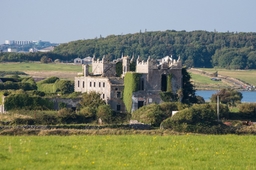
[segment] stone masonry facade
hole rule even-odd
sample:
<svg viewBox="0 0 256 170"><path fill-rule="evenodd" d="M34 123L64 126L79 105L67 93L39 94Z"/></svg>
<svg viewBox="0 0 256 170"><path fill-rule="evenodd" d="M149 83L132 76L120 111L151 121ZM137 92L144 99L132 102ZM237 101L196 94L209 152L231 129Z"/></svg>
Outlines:
<svg viewBox="0 0 256 170"><path fill-rule="evenodd" d="M101 94L101 98L106 101L107 105L108 103L114 111L125 112L126 110L122 98L124 87L124 77L126 73L130 71L130 63L133 62L134 56L131 60L128 56L112 61L107 61L104 56L101 60L92 58L92 71L93 72L89 73L89 65L82 65L83 73L78 74L75 78L75 91L84 93L94 91ZM149 57L146 61L140 60L139 56L136 61L136 72L141 74L139 85L139 90L133 93L132 98L133 103L132 106L132 111L136 110L140 107L152 103L161 103L162 101L159 94L162 91L166 91L166 83L167 75L171 74L172 92L175 93L182 88L182 64L180 58L178 60L172 59L172 57L167 56L159 60L154 60ZM122 62L122 68L123 73L121 77L117 77L116 68L116 62Z"/></svg>

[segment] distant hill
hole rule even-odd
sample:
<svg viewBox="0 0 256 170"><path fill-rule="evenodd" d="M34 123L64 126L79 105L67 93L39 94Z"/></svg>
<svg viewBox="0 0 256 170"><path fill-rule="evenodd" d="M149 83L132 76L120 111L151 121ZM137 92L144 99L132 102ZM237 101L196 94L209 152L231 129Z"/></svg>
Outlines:
<svg viewBox="0 0 256 170"><path fill-rule="evenodd" d="M179 55L183 61L183 63L189 67L204 67L209 68L217 66L218 67L234 69L256 69L256 32L244 33L240 33L228 32L224 33L201 31L194 31L190 32L182 31L168 30L166 31L162 31L139 33L123 35L111 35L104 38L98 38L86 40L80 40L62 44L55 48L54 52L58 54L75 54L81 58L94 55L101 58L104 54L110 60L118 58L122 55L134 55L135 57L139 56L145 59L149 56L152 58L160 58L167 55L172 56L177 59Z"/></svg>
<svg viewBox="0 0 256 170"><path fill-rule="evenodd" d="M56 47L53 52L46 53L20 54L12 54L0 53L0 61L40 61L41 56L46 56L52 59L52 60L59 59L63 61L71 61L78 57L82 58L95 55L98 58L102 58L104 54L107 59L111 60L119 58L123 55L136 56L134 57L140 56L140 58L145 59L149 56L154 59L161 58L168 55L176 59L180 56L185 66L190 67L210 68L215 67L231 69L256 69L256 33L254 32L247 33L241 32L226 32L224 33L220 32L194 31L189 32L183 31L168 30L166 31L142 32L133 34L119 35L110 35L105 38L101 37L93 39L73 41L68 43L62 44Z"/></svg>

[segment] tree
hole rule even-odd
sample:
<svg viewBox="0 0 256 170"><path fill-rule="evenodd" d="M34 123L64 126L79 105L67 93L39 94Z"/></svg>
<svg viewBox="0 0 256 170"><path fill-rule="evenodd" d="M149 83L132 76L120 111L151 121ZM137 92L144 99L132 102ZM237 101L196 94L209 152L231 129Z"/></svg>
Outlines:
<svg viewBox="0 0 256 170"><path fill-rule="evenodd" d="M182 86L182 103L186 103L188 104L193 103L197 103L197 99L195 94L195 90L193 85L190 80L191 78L190 74L187 72L187 68L183 67L185 68L182 68L183 83Z"/></svg>
<svg viewBox="0 0 256 170"><path fill-rule="evenodd" d="M96 113L97 118L102 120L103 123L111 123L113 113L112 115L112 111L109 105L100 105L97 110L97 115Z"/></svg>
<svg viewBox="0 0 256 170"><path fill-rule="evenodd" d="M243 99L242 93L233 89L229 88L227 89L222 89L217 93L212 95L211 98L211 102L212 102L216 103L217 101L217 96L219 96L219 101L224 104L227 104L233 106L237 104L237 103L241 103L242 97Z"/></svg>
<svg viewBox="0 0 256 170"><path fill-rule="evenodd" d="M40 62L43 63L48 63L48 57L47 56L43 56L42 58L41 56Z"/></svg>
<svg viewBox="0 0 256 170"><path fill-rule="evenodd" d="M156 104L149 104L151 105L147 105L140 108L134 112L132 114L132 118L146 124L149 124L153 126L159 126L162 121L168 117L168 115L167 117L163 111L162 111L160 106Z"/></svg>
<svg viewBox="0 0 256 170"><path fill-rule="evenodd" d="M100 94L94 91L88 93L87 92L83 93L82 98L80 102L81 107L84 108L82 107L87 107L91 108L94 113L96 113L98 108L100 105L104 105L106 104L104 100L101 99Z"/></svg>

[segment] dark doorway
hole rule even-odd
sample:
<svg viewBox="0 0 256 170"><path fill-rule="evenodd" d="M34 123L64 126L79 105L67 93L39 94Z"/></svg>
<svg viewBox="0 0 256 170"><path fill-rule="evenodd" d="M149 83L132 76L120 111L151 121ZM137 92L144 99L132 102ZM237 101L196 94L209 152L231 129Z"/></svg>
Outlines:
<svg viewBox="0 0 256 170"><path fill-rule="evenodd" d="M161 77L161 89L162 91L166 91L167 89L167 76L163 74Z"/></svg>
<svg viewBox="0 0 256 170"><path fill-rule="evenodd" d="M138 109L144 105L144 101L138 101Z"/></svg>

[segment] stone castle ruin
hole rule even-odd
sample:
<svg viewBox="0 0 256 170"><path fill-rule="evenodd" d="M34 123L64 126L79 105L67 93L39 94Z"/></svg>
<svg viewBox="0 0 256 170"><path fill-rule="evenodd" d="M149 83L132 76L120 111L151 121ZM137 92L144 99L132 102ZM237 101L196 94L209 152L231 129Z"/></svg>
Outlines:
<svg viewBox="0 0 256 170"><path fill-rule="evenodd" d="M149 57L146 61L142 60L141 61L139 56L135 62L136 66L135 71L130 71L130 67L131 63L134 63L134 56L130 59L128 56L122 57L113 61L109 61L103 56L102 60L92 58L92 70L89 74L89 65L82 65L83 73L78 74L75 78L75 91L84 93L94 91L101 94L101 98L106 101L107 105L108 103L114 111L123 112L127 111L124 104L123 100L124 86L125 88L124 79L126 74L131 72L140 74L138 85L138 90L132 93L132 111L136 110L144 105L152 103L161 103L160 92L164 92L167 91L167 79L168 75L171 75L171 88L173 93L175 93L182 88L182 63L179 57L177 61L171 57L167 56L159 60L154 60ZM122 62L122 75L117 77L117 66L116 68L118 62Z"/></svg>

